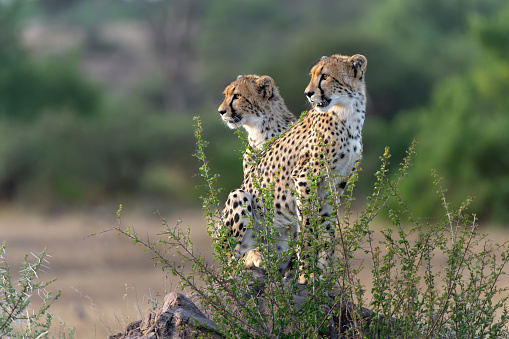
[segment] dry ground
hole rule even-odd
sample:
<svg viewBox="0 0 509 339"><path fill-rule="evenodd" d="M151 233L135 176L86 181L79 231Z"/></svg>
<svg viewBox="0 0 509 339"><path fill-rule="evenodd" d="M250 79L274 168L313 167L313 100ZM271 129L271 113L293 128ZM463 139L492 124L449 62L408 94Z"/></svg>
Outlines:
<svg viewBox="0 0 509 339"><path fill-rule="evenodd" d="M92 233L100 232L118 224L114 210L98 213L61 213L57 215L29 214L16 208L5 208L0 208L0 239L9 245L5 256L13 271L16 271L25 253L32 251L40 251L45 248L52 257L50 261L51 270L41 278L46 279L59 279L48 288L53 291L62 290L62 296L51 309L56 318L55 328L57 332L59 320L76 329L78 338L104 338L108 335L119 332L127 323L141 318L151 307L150 300L167 292L178 290L177 281L172 276L168 276L158 268L154 268L150 256L128 240L111 232L93 236L87 236ZM210 259L210 240L206 233L206 225L200 210L190 210L167 216L168 224L172 225L181 217L183 226L190 225L193 242ZM144 236L148 234L153 238L159 231L163 230L159 216L148 213L131 213L127 210L123 213L122 222L123 226L133 226L137 232ZM369 271L370 262L368 258L360 259L356 263L367 267L360 276L362 282L366 284L367 292L371 289ZM490 238L499 241L507 240L508 232L501 230L489 230ZM501 285L509 287L509 280L506 274L501 280ZM437 265L442 266L446 261L442 258L438 258Z"/></svg>
<svg viewBox="0 0 509 339"><path fill-rule="evenodd" d="M66 213L55 216L28 214L12 208L1 208L0 213L0 241L4 241L9 245L5 256L13 274L17 271L25 254L31 251L39 252L45 248L50 255L50 270L41 277L45 280L58 278L48 289L52 291L62 290L62 294L50 310L56 316L55 326L59 320L76 329L79 338L104 338L108 335L119 332L127 323L141 318L140 313L144 313L152 306L149 302L151 298L177 289L177 281L170 275L166 280L166 273L154 267L150 256L127 239L112 232L94 236L87 236L92 233L100 232L118 224L115 212L95 214ZM167 218L169 224L181 217L184 226L191 225L194 241L204 253L210 253L210 241L205 231L206 226L200 211L187 211ZM132 226L143 236L149 235L153 237L163 229L159 215L148 214L141 216L127 213L123 213L122 222L125 226Z"/></svg>

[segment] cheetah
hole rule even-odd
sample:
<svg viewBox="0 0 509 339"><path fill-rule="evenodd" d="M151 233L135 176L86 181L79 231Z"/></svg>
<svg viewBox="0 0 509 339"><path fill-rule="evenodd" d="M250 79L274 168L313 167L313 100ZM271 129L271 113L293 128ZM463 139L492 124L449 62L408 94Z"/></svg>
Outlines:
<svg viewBox="0 0 509 339"><path fill-rule="evenodd" d="M361 54L351 56L335 55L321 58L310 70L311 80L304 93L314 107L304 117L267 148L263 150L257 163L245 174L241 190L248 193L248 201L243 202L246 196L231 201L233 208L227 212L237 220L242 216L252 217L254 224L249 229L245 223L225 224L232 228L232 233L237 239L236 252L246 255L250 265L259 266L262 257L256 248L255 235L261 231L256 221L263 217L260 213L262 209L260 195L256 182L260 182L261 187L274 186L273 198L274 216L273 228L279 233L275 250L281 254L289 248L289 241L296 238L309 222L303 218L301 209L306 199L311 196L312 183L310 178L324 170L323 159L327 159L328 165L332 175L327 179L323 176L319 179L317 191L319 211L326 233L313 235L333 239L335 226L326 221L333 209L328 202L328 185L337 188L339 196L345 188L351 174L361 157L362 145L361 133L365 117L366 104L365 83L364 77L368 60ZM332 248L322 250L318 257L319 268L328 269L333 255ZM306 284L306 277L302 272L298 281ZM301 260L305 258L307 249L305 247L300 255ZM284 265L289 263L289 259L280 263L280 269L284 270ZM314 234L314 230L310 228L307 232Z"/></svg>
<svg viewBox="0 0 509 339"><path fill-rule="evenodd" d="M287 108L272 78L268 76L246 75L239 75L236 80L229 84L224 91L225 99L218 109L224 122L232 129L243 127L248 133L248 144L255 151L261 151L265 143L285 131L298 120ZM250 219L247 213L239 214L233 213L241 203L246 205L247 211L251 216L252 196L241 189L237 189L230 192L223 211L223 218L227 227L231 227L230 236L238 237L238 228L244 229L249 223ZM247 149L244 155L243 168L244 172L248 171L256 156L252 154L251 150ZM246 256L246 266L250 267L255 264ZM259 266L259 262L256 262L255 266Z"/></svg>

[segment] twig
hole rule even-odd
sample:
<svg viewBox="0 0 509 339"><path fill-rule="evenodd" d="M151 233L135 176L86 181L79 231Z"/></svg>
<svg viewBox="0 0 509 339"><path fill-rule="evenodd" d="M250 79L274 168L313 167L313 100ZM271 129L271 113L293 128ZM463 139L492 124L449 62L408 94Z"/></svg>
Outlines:
<svg viewBox="0 0 509 339"><path fill-rule="evenodd" d="M273 334L262 331L246 322L233 313L229 311L222 305L220 305L207 295L182 273L177 270L176 263L170 265L166 258L163 257L160 252L151 245L146 243L142 240L125 231L118 227L112 227L118 232L142 245L151 251L160 261L165 263L169 268L173 268L173 271L195 291L202 297L207 300L222 314L233 318L248 328L260 334L269 338L276 338ZM198 265L204 269L205 273L219 284L225 284L217 278L216 275L209 271L207 267L198 263ZM243 303L237 299L235 295L231 294L229 290L225 291L236 301L238 305L243 307L250 313L249 308L244 307ZM194 257L194 254L189 251L184 244L177 240L177 245L183 249L188 254ZM263 324L257 323L262 328L264 328ZM196 260L195 263L200 261Z"/></svg>

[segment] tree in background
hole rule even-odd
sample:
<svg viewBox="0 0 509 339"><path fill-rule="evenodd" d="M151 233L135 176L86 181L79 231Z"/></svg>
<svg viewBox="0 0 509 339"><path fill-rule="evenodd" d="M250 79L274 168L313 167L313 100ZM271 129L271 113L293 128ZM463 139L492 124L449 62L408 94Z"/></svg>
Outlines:
<svg viewBox="0 0 509 339"><path fill-rule="evenodd" d="M0 4L0 61L2 65L0 72L0 117L6 117L10 119L31 120L46 111L52 109L72 111L80 115L92 115L97 113L100 98L99 90L81 75L77 68L77 64L71 57L55 58L48 58L44 60L32 60L21 42L21 25L23 17L28 9L26 1L16 1L9 3Z"/></svg>
<svg viewBox="0 0 509 339"><path fill-rule="evenodd" d="M448 194L456 204L466 195L476 196L472 208L487 219L497 222L506 222L509 218L507 207L509 203L509 157L507 153L509 146L509 121L508 117L509 97L509 64L508 59L509 5L503 10L492 16L475 20L472 25L471 34L481 45L483 52L481 60L465 73L440 82L434 87L431 102L427 107L400 116L395 128L418 135L421 144L414 175L405 188L404 193L413 199L414 206L424 215L431 215L438 206L429 199L436 193L431 189L424 188L430 179L430 167L435 169L444 177L450 189Z"/></svg>
<svg viewBox="0 0 509 339"><path fill-rule="evenodd" d="M163 69L163 81L162 102L165 111L182 113L204 103L201 99L202 92L199 88L199 77L197 53L197 42L202 17L207 5L204 1L175 0L168 4L166 9L157 18L149 23L151 34L153 38L156 51Z"/></svg>

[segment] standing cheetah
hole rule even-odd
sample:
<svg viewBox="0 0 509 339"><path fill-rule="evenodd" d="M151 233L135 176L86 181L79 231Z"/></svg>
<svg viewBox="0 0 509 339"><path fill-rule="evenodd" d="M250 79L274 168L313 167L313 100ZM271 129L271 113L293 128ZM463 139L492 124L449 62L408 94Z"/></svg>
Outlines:
<svg viewBox="0 0 509 339"><path fill-rule="evenodd" d="M303 220L301 208L304 202L311 194L312 182L308 179L323 170L322 160L328 158L328 165L331 172L331 182L322 176L318 183L318 202L320 206L320 216L324 219L325 237L334 237L334 229L327 220L333 208L328 204L327 186L331 185L339 189L341 194L356 164L360 160L362 147L361 133L365 117L366 98L364 77L367 64L366 58L359 54L352 56L333 55L323 58L310 69L311 81L304 92L314 107L300 122L292 126L285 134L264 150L257 164L246 173L241 189L250 194L247 202L237 199L230 203L233 207L228 214L238 221L241 216L252 215L255 222L252 228L247 228L245 223L225 224L232 227L232 234L236 236L238 243L235 249L238 254L245 254L247 266L252 265L259 266L262 257L256 249L255 234L261 231L255 221L263 216L259 215L260 208L260 193L255 182L259 181L262 187L274 184L273 201L275 215L273 227L279 234L278 243L275 250L280 253L288 249L290 239L297 237L298 233L310 220ZM332 248L319 253L319 264L323 269L330 265ZM301 273L300 282L305 284L306 278ZM311 234L316 230L310 229Z"/></svg>

